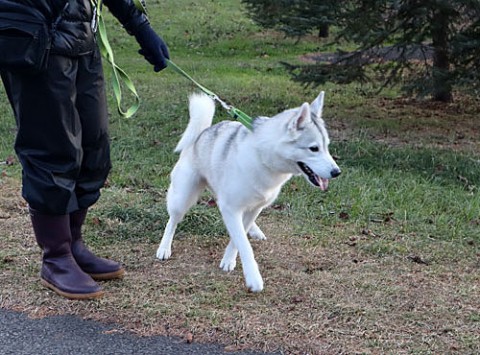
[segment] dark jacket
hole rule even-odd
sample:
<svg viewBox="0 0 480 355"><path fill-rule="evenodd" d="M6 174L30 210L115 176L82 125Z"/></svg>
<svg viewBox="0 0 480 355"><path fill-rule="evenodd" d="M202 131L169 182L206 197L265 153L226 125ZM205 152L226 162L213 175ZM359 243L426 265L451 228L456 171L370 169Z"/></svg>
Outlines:
<svg viewBox="0 0 480 355"><path fill-rule="evenodd" d="M52 33L53 35L51 53L69 56L77 56L91 53L94 49L96 45L95 40L95 36L92 30L93 9L90 0L0 0L0 12L10 11L14 7L14 11L31 13L34 12L34 16L43 20L50 26L53 26ZM108 9L120 22L130 34L134 34L139 27L148 23L147 17L140 12L135 6L132 0L104 0L103 3Z"/></svg>

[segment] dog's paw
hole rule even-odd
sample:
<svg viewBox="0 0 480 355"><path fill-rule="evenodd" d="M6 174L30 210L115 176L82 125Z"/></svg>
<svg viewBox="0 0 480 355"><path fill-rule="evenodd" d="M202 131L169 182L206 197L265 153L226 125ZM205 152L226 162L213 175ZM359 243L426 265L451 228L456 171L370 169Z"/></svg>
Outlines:
<svg viewBox="0 0 480 355"><path fill-rule="evenodd" d="M262 291L264 286L262 277L259 274L252 277L246 276L246 285L249 291L254 293Z"/></svg>
<svg viewBox="0 0 480 355"><path fill-rule="evenodd" d="M257 240L266 240L267 238L263 232L258 226L254 224L250 229L249 228L248 234L252 239Z"/></svg>
<svg viewBox="0 0 480 355"><path fill-rule="evenodd" d="M170 258L171 254L171 248L164 248L160 247L157 249L156 256L157 258L161 260L166 260Z"/></svg>
<svg viewBox="0 0 480 355"><path fill-rule="evenodd" d="M223 271L228 272L232 271L235 269L236 265L236 259L230 260L226 260L225 258L221 260L220 267Z"/></svg>

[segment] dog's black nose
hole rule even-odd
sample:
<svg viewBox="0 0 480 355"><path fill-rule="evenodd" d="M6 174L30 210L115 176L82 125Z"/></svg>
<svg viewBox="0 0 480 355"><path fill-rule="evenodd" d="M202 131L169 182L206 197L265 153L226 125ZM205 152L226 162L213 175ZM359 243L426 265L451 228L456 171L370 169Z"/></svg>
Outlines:
<svg viewBox="0 0 480 355"><path fill-rule="evenodd" d="M337 168L336 168L332 170L331 173L332 178L336 178L337 177L341 174L341 170Z"/></svg>

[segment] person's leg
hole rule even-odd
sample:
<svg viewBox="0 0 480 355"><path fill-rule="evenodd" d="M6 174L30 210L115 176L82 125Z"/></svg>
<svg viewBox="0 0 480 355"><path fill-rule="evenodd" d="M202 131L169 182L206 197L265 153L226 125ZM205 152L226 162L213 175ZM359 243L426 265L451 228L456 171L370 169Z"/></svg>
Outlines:
<svg viewBox="0 0 480 355"><path fill-rule="evenodd" d="M75 106L76 94L76 80L78 64L76 59L53 55L49 59L49 65L48 70L37 75L30 75L22 73L4 72L2 76L3 82L15 115L18 128L15 143L15 150L22 166L22 193L31 208L46 214L59 215L67 214L79 208L75 190L82 159L82 135L79 115Z"/></svg>
<svg viewBox="0 0 480 355"><path fill-rule="evenodd" d="M86 209L93 205L100 196L100 190L104 185L111 167L110 152L110 144L108 132L108 116L104 77L100 53L95 51L92 55L80 57L76 85L76 95L75 108L78 115L82 133L80 142L82 154L80 169L76 180L75 193L78 204L78 209Z"/></svg>
<svg viewBox="0 0 480 355"><path fill-rule="evenodd" d="M71 298L95 298L102 295L101 289L92 278L81 270L71 252L72 237L70 229L70 213L79 209L78 200L75 191L83 155L81 146L82 134L80 121L75 102L77 96L76 87L78 64L78 59L52 55L49 60L48 71L34 76L20 73L2 72L2 79L14 112L18 129L15 144L15 149L22 167L22 194L30 206L32 224L37 242L43 251L41 278L43 284L63 296Z"/></svg>
<svg viewBox="0 0 480 355"><path fill-rule="evenodd" d="M82 157L81 168L76 183L75 192L80 209L70 213L70 219L72 235L72 252L79 266L96 280L106 280L124 277L124 270L121 264L104 258L97 257L85 246L81 231L86 217L88 208L96 202L100 195L100 190L104 184L111 166L108 130L108 118L104 79L100 55L97 51L91 56L80 57L78 70L76 107L79 114L82 133Z"/></svg>

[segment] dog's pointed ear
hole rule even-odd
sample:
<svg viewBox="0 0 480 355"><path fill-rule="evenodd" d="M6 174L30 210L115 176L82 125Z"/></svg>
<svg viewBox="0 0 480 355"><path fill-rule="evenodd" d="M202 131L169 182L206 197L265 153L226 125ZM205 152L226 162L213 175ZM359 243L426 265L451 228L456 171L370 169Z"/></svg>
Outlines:
<svg viewBox="0 0 480 355"><path fill-rule="evenodd" d="M303 129L307 123L311 121L311 115L310 106L308 103L304 103L300 108L299 110L291 120L288 125L289 131L294 132Z"/></svg>
<svg viewBox="0 0 480 355"><path fill-rule="evenodd" d="M311 106L310 106L313 117L318 118L316 119L322 118L323 109L324 101L324 91L321 91L317 98L312 102Z"/></svg>

